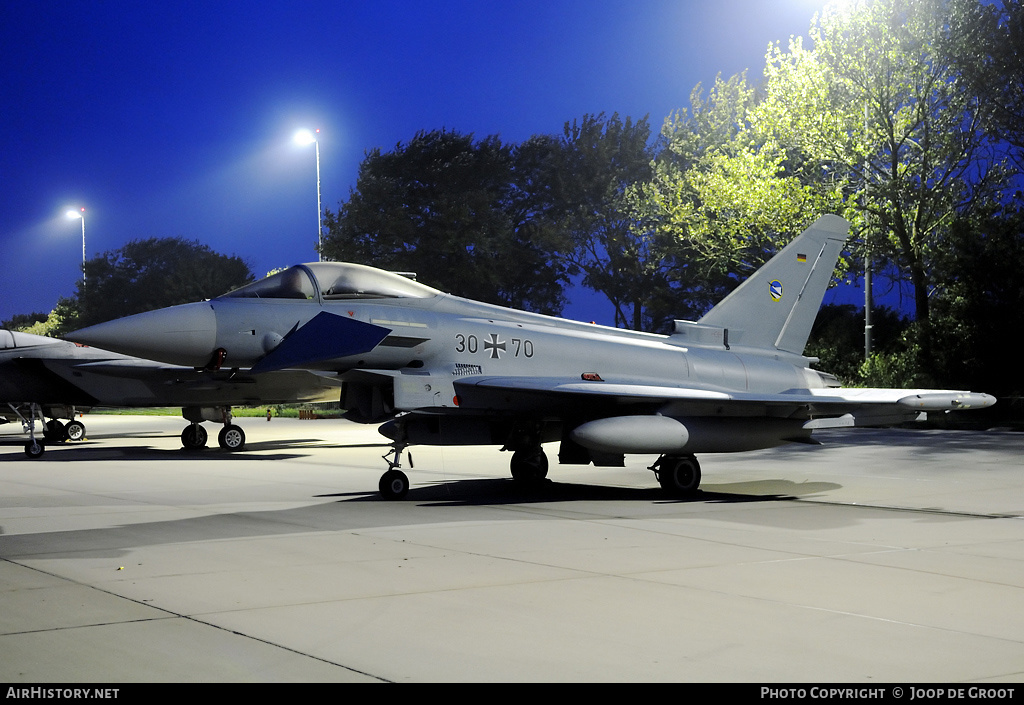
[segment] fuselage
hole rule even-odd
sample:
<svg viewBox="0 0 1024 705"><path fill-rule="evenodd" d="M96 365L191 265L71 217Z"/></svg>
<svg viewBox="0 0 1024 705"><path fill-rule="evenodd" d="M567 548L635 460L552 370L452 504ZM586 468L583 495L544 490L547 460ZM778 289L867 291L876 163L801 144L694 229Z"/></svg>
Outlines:
<svg viewBox="0 0 1024 705"><path fill-rule="evenodd" d="M289 344L289 338L325 312L337 322L330 337L345 338L350 324L353 338L379 330L378 343L347 348L344 340L334 341L336 354L319 351L320 341L302 343L307 350L293 350L289 359L300 356L304 368L340 372L367 370L394 376L395 406L400 410L458 405L454 382L472 376L566 378L610 384L624 383L772 394L823 386L822 378L807 366L807 358L777 351L708 348L685 345L677 337L629 331L514 310L448 295L391 273L339 262L297 266L225 296L208 301L165 309L102 324L78 333L76 338L149 359L196 367L251 368ZM337 285L346 272L360 276L358 284Z"/></svg>

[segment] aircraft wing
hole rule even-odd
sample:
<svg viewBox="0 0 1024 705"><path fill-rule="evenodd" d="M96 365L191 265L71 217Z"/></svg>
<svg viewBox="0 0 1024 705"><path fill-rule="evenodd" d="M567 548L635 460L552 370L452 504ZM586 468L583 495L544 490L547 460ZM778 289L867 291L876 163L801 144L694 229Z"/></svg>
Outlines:
<svg viewBox="0 0 1024 705"><path fill-rule="evenodd" d="M952 390L849 388L794 389L772 394L743 392L709 387L667 386L640 379L610 381L555 377L471 377L455 382L456 393L473 407L508 408L513 410L574 407L633 406L673 416L717 414L806 418L808 428L889 424L914 419L922 412L988 407L996 402L990 395Z"/></svg>
<svg viewBox="0 0 1024 705"><path fill-rule="evenodd" d="M455 385L461 396L473 393L470 388L488 393L492 396L506 396L510 393L568 395L588 396L617 399L624 402L633 401L669 401L677 399L710 400L728 400L731 394L723 391L697 389L692 387L678 387L655 384L641 380L608 382L604 381L585 381L578 377L473 377L456 381Z"/></svg>

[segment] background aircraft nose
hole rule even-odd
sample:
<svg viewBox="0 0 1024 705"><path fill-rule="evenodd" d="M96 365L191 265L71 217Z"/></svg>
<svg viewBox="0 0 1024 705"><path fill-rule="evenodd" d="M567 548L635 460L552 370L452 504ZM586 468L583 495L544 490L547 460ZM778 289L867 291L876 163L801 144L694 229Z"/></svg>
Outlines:
<svg viewBox="0 0 1024 705"><path fill-rule="evenodd" d="M69 334L65 337L72 341L129 355L167 363L189 366L204 366L210 361L216 344L216 315L209 302L181 305L134 315L85 328Z"/></svg>

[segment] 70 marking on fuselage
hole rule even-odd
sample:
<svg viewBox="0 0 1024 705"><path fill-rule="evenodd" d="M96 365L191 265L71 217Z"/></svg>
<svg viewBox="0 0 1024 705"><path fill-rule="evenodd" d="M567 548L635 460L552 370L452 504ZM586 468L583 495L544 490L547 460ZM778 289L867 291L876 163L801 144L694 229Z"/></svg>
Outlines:
<svg viewBox="0 0 1024 705"><path fill-rule="evenodd" d="M503 340L500 336L494 333L489 334L489 338L482 341L474 334L459 334L455 336L456 344L455 353L477 354L481 352L488 355L492 359L500 359L502 353L509 354L516 358L522 357L527 358L533 358L535 348L532 340L523 338L512 338L507 341Z"/></svg>

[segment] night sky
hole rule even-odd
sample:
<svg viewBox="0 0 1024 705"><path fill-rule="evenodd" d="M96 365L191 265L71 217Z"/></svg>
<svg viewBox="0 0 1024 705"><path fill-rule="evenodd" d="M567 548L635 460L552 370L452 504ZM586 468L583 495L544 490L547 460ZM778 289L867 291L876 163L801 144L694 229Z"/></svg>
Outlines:
<svg viewBox="0 0 1024 705"><path fill-rule="evenodd" d="M825 0L468 0L341 0L312 2L0 0L0 267L0 321L19 313L50 312L59 297L73 294L82 258L81 221L68 219L66 210L84 208L86 245L89 258L139 238L180 236L245 259L258 278L273 268L316 259L317 219L315 148L297 146L291 138L299 128L320 128L322 207L333 210L348 197L365 151L378 147L388 151L420 130L448 129L515 143L539 133L560 133L564 122L600 112L649 119L655 134L669 113L688 106L692 87L746 70L759 80L768 43L804 35ZM611 309L587 310L582 291L565 314L611 323Z"/></svg>

